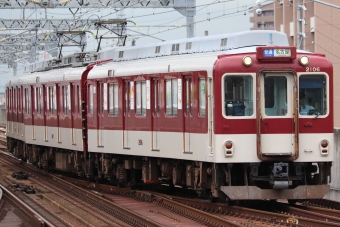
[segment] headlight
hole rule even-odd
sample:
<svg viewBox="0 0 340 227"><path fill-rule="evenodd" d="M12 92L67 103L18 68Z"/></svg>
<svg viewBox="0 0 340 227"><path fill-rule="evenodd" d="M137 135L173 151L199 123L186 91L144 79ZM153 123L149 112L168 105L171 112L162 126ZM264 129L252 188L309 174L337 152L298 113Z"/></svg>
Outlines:
<svg viewBox="0 0 340 227"><path fill-rule="evenodd" d="M306 56L301 56L300 59L300 64L304 66L308 65L309 62L309 58Z"/></svg>
<svg viewBox="0 0 340 227"><path fill-rule="evenodd" d="M243 63L246 67L247 65L247 67L252 65L252 58L249 56L245 56L243 59Z"/></svg>

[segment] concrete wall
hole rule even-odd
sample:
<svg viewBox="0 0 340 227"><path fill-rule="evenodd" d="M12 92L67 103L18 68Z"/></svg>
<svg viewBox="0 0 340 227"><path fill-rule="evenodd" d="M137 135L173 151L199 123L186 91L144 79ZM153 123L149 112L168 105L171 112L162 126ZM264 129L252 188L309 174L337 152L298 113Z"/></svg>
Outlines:
<svg viewBox="0 0 340 227"><path fill-rule="evenodd" d="M7 119L6 110L4 106L0 106L0 126L6 126Z"/></svg>
<svg viewBox="0 0 340 227"><path fill-rule="evenodd" d="M332 165L331 174L331 181L330 186L331 184L331 189L329 193L327 194L325 198L333 200L340 201L340 128L335 128L334 131L334 142L335 140L334 149L334 161Z"/></svg>

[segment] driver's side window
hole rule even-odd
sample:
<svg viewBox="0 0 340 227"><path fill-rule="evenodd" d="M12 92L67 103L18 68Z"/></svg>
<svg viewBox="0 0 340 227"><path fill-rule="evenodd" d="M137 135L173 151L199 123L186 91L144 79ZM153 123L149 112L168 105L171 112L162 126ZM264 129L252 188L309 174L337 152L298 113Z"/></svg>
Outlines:
<svg viewBox="0 0 340 227"><path fill-rule="evenodd" d="M325 75L303 75L299 77L299 115L323 115L327 114L328 107L327 100L328 100L327 93L327 80Z"/></svg>

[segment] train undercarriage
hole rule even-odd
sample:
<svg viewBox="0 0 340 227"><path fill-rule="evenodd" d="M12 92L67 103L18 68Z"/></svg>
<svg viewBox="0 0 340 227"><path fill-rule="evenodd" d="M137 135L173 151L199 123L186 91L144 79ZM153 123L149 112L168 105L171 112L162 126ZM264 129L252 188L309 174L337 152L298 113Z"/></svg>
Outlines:
<svg viewBox="0 0 340 227"><path fill-rule="evenodd" d="M149 157L129 156L112 154L86 153L74 151L27 144L20 141L8 138L8 149L17 157L47 171L60 171L64 173L69 173L86 178L91 181L104 182L119 186L127 186L131 187L141 184L167 184L171 186L177 186L194 190L199 196L217 198L224 200L270 199L277 198L292 199L321 198L328 192L331 173L331 162L315 163L287 162L230 163L212 163Z"/></svg>

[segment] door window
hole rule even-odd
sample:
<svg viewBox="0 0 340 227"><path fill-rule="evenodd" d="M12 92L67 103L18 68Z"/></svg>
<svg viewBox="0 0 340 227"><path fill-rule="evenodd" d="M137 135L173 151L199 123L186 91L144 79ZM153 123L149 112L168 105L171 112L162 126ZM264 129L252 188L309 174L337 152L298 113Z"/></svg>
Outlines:
<svg viewBox="0 0 340 227"><path fill-rule="evenodd" d="M264 79L264 92L265 110L265 114L268 116L285 116L287 113L287 78L284 76L266 76Z"/></svg>

